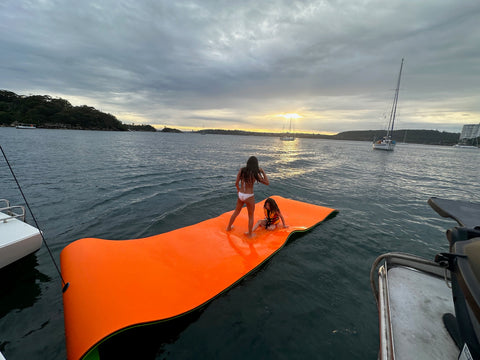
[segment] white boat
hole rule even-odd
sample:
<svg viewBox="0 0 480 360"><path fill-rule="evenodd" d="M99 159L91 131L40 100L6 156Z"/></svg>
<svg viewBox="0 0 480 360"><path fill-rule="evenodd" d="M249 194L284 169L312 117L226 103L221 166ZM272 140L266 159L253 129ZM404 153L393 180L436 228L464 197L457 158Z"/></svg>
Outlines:
<svg viewBox="0 0 480 360"><path fill-rule="evenodd" d="M16 129L36 129L36 126L32 124L20 124L16 126Z"/></svg>
<svg viewBox="0 0 480 360"><path fill-rule="evenodd" d="M295 139L296 138L292 135L288 135L288 133L284 135L280 138L283 141L294 141Z"/></svg>
<svg viewBox="0 0 480 360"><path fill-rule="evenodd" d="M469 145L456 144L452 146L456 148L473 149L477 149L478 151L479 147L478 146L470 145Z"/></svg>
<svg viewBox="0 0 480 360"><path fill-rule="evenodd" d="M398 77L396 89L393 102L386 134L382 139L373 142L373 149L380 150L393 151L396 143L392 138L396 114L397 106L399 91L401 76L403 65L404 60L402 57L400 69Z"/></svg>
<svg viewBox="0 0 480 360"><path fill-rule="evenodd" d="M22 206L10 206L9 200L0 199L0 269L36 251L41 247L42 241L41 231L25 222L25 208Z"/></svg>
<svg viewBox="0 0 480 360"><path fill-rule="evenodd" d="M280 137L281 140L284 141L294 141L295 139L295 137L293 133L292 132L292 124L291 120L292 118L290 116L289 121L289 132L287 132Z"/></svg>
<svg viewBox="0 0 480 360"><path fill-rule="evenodd" d="M409 359L459 359L463 360L480 358L480 217L480 204L431 198L427 201L433 209L442 216L455 219L460 226L447 231L447 238L450 244L450 252L437 254L434 261L403 253L389 253L379 256L371 266L370 281L378 306L380 342L378 360Z"/></svg>

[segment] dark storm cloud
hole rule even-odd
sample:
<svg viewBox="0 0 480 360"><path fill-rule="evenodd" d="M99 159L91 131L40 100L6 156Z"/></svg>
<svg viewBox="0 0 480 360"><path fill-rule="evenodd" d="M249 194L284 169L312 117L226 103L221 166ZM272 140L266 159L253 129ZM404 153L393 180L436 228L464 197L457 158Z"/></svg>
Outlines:
<svg viewBox="0 0 480 360"><path fill-rule="evenodd" d="M480 9L478 1L307 1L82 1L21 1L5 0L0 3L0 60L2 88L22 94L47 94L65 98L76 105L87 104L114 114L122 121L193 127L209 126L233 128L273 127L275 114L295 112L303 116L297 128L319 132L382 128L382 115L390 105L401 58L406 58L400 97L400 123L407 127L459 131L464 123L479 122L479 78L480 32L477 25Z"/></svg>

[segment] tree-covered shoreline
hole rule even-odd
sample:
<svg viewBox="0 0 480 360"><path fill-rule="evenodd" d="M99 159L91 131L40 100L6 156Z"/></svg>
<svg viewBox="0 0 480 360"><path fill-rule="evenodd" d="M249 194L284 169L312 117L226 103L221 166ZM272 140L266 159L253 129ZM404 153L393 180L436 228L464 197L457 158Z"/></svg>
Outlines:
<svg viewBox="0 0 480 360"><path fill-rule="evenodd" d="M53 98L47 95L28 95L30 96L18 95L13 92L5 90L0 90L0 126L15 126L21 124L32 124L38 128L61 129L92 130L125 131L131 130L140 131L156 131L156 129L149 125L144 125L124 124L111 114L104 113L92 107L86 105L78 106L71 105L67 100L59 98Z"/></svg>

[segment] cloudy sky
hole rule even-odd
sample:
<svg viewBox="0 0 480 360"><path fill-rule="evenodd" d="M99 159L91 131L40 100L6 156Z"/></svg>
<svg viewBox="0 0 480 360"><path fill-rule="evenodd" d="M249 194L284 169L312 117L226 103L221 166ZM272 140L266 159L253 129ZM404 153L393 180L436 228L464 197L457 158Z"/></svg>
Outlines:
<svg viewBox="0 0 480 360"><path fill-rule="evenodd" d="M405 58L399 97L397 129L431 129L460 132L463 124L480 123L480 0L311 0L172 1L168 0L0 0L0 88L22 95L38 94L64 98L74 105L87 105L112 114L125 123L150 124L160 129L166 126L184 129L210 128L281 131L289 115L293 114L296 131L334 133L349 130L384 129L392 102L401 60Z"/></svg>

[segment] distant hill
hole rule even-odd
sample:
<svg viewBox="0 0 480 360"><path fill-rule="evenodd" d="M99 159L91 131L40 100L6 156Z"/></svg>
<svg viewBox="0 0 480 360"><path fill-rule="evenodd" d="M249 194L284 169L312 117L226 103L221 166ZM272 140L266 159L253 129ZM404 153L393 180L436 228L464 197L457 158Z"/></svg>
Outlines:
<svg viewBox="0 0 480 360"><path fill-rule="evenodd" d="M173 133L182 133L182 131L177 129L171 128L169 128L165 126L160 132Z"/></svg>
<svg viewBox="0 0 480 360"><path fill-rule="evenodd" d="M157 130L153 127L150 125L141 125L129 124L131 125L126 125L128 130L131 131L141 131L156 132Z"/></svg>
<svg viewBox="0 0 480 360"><path fill-rule="evenodd" d="M70 129L124 131L130 130L143 131L156 131L156 129L149 125L126 125L121 122L114 116L100 111L86 105L80 106L73 106L66 100L59 98L53 98L47 95L32 95L28 96L18 95L13 92L5 90L0 90L0 126L14 126L18 124L32 124L39 128Z"/></svg>
<svg viewBox="0 0 480 360"><path fill-rule="evenodd" d="M397 130L393 132L393 138L398 142L404 142L411 143L435 145L453 145L458 143L460 133L440 132L436 130ZM382 138L385 134L385 130L366 130L362 131L352 131L342 132L335 135L329 135L309 133L295 133L295 137L302 138L327 139L340 140L367 141L371 141ZM257 136L266 136L279 137L280 133L257 132L253 132L238 130L205 129L197 131L197 133L208 134L234 135Z"/></svg>

